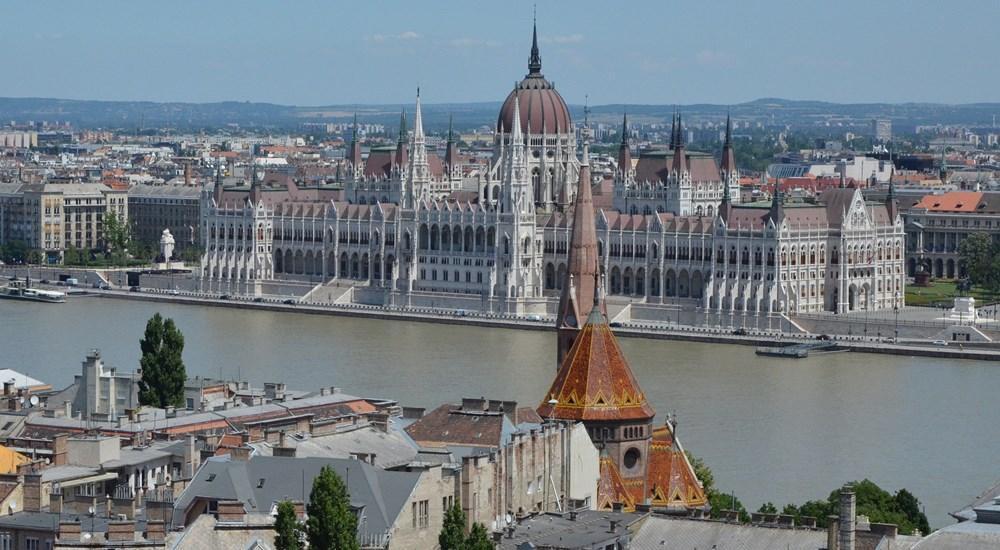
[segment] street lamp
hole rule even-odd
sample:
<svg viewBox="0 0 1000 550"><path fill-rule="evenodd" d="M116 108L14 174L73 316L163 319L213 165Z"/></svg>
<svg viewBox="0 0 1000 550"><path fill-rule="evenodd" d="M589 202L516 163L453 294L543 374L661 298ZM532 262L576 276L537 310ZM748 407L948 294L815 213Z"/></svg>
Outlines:
<svg viewBox="0 0 1000 550"><path fill-rule="evenodd" d="M897 290L894 295L894 304L895 326L895 343L898 343L898 327L899 305L899 298L900 296Z"/></svg>

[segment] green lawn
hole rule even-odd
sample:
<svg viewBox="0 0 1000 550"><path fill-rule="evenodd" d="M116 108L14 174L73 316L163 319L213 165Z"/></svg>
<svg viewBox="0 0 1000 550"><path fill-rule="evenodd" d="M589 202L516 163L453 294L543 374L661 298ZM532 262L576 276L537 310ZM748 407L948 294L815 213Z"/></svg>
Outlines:
<svg viewBox="0 0 1000 550"><path fill-rule="evenodd" d="M905 295L906 304L913 306L928 306L950 304L958 294L956 290L956 280L933 280L928 287L920 287L913 285L907 285ZM971 294L976 300L977 306L997 301L997 296L989 293L979 287L973 287Z"/></svg>

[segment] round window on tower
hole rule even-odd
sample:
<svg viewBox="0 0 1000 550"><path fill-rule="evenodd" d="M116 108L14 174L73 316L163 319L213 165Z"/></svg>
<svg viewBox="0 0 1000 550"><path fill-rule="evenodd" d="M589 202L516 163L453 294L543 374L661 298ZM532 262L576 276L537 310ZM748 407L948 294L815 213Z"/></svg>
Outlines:
<svg viewBox="0 0 1000 550"><path fill-rule="evenodd" d="M641 453L639 449L633 447L628 449L625 453L623 463L627 471L636 468L641 458Z"/></svg>
<svg viewBox="0 0 1000 550"><path fill-rule="evenodd" d="M538 158L540 157L540 152L539 150L535 150L532 152L532 156L537 159Z"/></svg>

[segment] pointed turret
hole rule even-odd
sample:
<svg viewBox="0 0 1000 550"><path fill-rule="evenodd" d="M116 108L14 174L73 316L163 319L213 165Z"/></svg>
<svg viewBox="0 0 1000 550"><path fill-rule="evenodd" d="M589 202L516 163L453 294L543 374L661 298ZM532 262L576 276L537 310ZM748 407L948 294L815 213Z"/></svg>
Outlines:
<svg viewBox="0 0 1000 550"><path fill-rule="evenodd" d="M399 132L395 154L395 164L400 168L408 164L407 139L406 120L405 109L401 111L400 119Z"/></svg>
<svg viewBox="0 0 1000 550"><path fill-rule="evenodd" d="M729 219L733 208L730 187L727 178L724 178L723 185L723 196L718 209L718 215L728 224Z"/></svg>
<svg viewBox="0 0 1000 550"><path fill-rule="evenodd" d="M723 147L721 163L721 169L724 174L724 178L730 174L736 172L736 164L734 152L732 144L732 125L730 115L727 114L724 143Z"/></svg>
<svg viewBox="0 0 1000 550"><path fill-rule="evenodd" d="M459 161L458 145L454 135L453 122L453 117L449 114L449 126L446 145L445 158L445 163L448 167L449 173L453 173Z"/></svg>
<svg viewBox="0 0 1000 550"><path fill-rule="evenodd" d="M533 19L533 32L532 45L530 54L528 67L529 69L529 75L535 75L542 76L541 69L541 60L538 47L537 28L537 23Z"/></svg>
<svg viewBox="0 0 1000 550"><path fill-rule="evenodd" d="M356 173L360 172L362 161L362 155L361 146L358 135L358 117L356 111L354 115L352 134L352 139L350 149L349 159Z"/></svg>
<svg viewBox="0 0 1000 550"><path fill-rule="evenodd" d="M252 205L256 206L261 202L262 196L261 184L258 179L255 157L251 157L250 163L251 179L249 195L249 200Z"/></svg>
<svg viewBox="0 0 1000 550"><path fill-rule="evenodd" d="M557 364L562 364L563 359L578 335L584 321L594 307L595 301L600 304L598 308L599 312L606 312L606 306L600 301L598 281L600 260L598 252L594 208L590 180L589 145L585 143L580 167L578 189L573 209L572 231L567 264L567 278L563 281L557 320L558 337Z"/></svg>
<svg viewBox="0 0 1000 550"><path fill-rule="evenodd" d="M407 176L408 180L407 191L410 195L405 202L405 206L412 206L416 200L424 198L430 182L430 172L426 150L426 138L422 123L422 111L419 87L417 89L414 120L413 142L410 154Z"/></svg>
<svg viewBox="0 0 1000 550"><path fill-rule="evenodd" d="M632 165L631 161L630 146L629 130L627 117L627 113L623 113L622 131L621 129L622 135L618 153L618 165L623 174L627 174L631 169Z"/></svg>
<svg viewBox="0 0 1000 550"><path fill-rule="evenodd" d="M784 218L784 209L783 205L784 201L783 193L780 187L780 183L776 178L774 189L772 196L772 202L770 208L769 217L772 219L776 226L780 224Z"/></svg>
<svg viewBox="0 0 1000 550"><path fill-rule="evenodd" d="M894 173L894 165L892 159L892 153L890 148L889 154L890 168L889 184L888 191L886 198L886 208L891 222L894 223L898 214L898 201L895 192L895 187L893 179Z"/></svg>
<svg viewBox="0 0 1000 550"><path fill-rule="evenodd" d="M683 127L680 113L678 113L676 120L676 138L673 150L673 168L679 175L687 171L685 150L683 132Z"/></svg>
<svg viewBox="0 0 1000 550"><path fill-rule="evenodd" d="M213 191L213 199L217 206L221 206L223 195L224 187L223 180L222 167L221 163L217 166L216 173L215 183Z"/></svg>

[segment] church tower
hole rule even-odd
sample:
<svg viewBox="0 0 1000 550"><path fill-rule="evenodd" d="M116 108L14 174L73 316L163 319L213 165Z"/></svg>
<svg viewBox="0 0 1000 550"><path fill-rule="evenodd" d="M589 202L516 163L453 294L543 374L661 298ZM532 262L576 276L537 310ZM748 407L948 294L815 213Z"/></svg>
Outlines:
<svg viewBox="0 0 1000 550"><path fill-rule="evenodd" d="M732 141L732 126L731 117L727 114L725 134L720 170L722 178L723 192L724 201L728 197L728 202L740 202L739 177Z"/></svg>
<svg viewBox="0 0 1000 550"><path fill-rule="evenodd" d="M559 310L559 353L562 357L557 374L537 411L541 418L583 423L592 441L601 453L599 482L596 507L600 510L609 510L619 503L628 511L633 511L639 503L658 509L680 513L703 512L708 505L704 490L676 437L676 424L670 421L660 426L654 425L655 411L648 401L630 367L608 322L597 265L592 203L588 185L581 185L575 207L570 263ZM586 143L580 173L589 172L588 149ZM588 307L582 307L584 298L589 299ZM567 341L572 345L563 352Z"/></svg>
<svg viewBox="0 0 1000 550"><path fill-rule="evenodd" d="M564 282L557 312L558 345L557 350L557 367L563 363L564 358L576 339L595 302L598 293L599 269L600 261L596 235L595 216L590 181L589 146L585 141L579 174L578 191L573 209L573 222L567 265L568 281ZM604 303L600 301L600 307L604 309Z"/></svg>
<svg viewBox="0 0 1000 550"><path fill-rule="evenodd" d="M425 136L422 123L422 114L419 87L417 93L414 120L414 131L407 175L406 196L404 202L404 207L412 208L418 201L425 200L429 197L431 175L427 157Z"/></svg>

